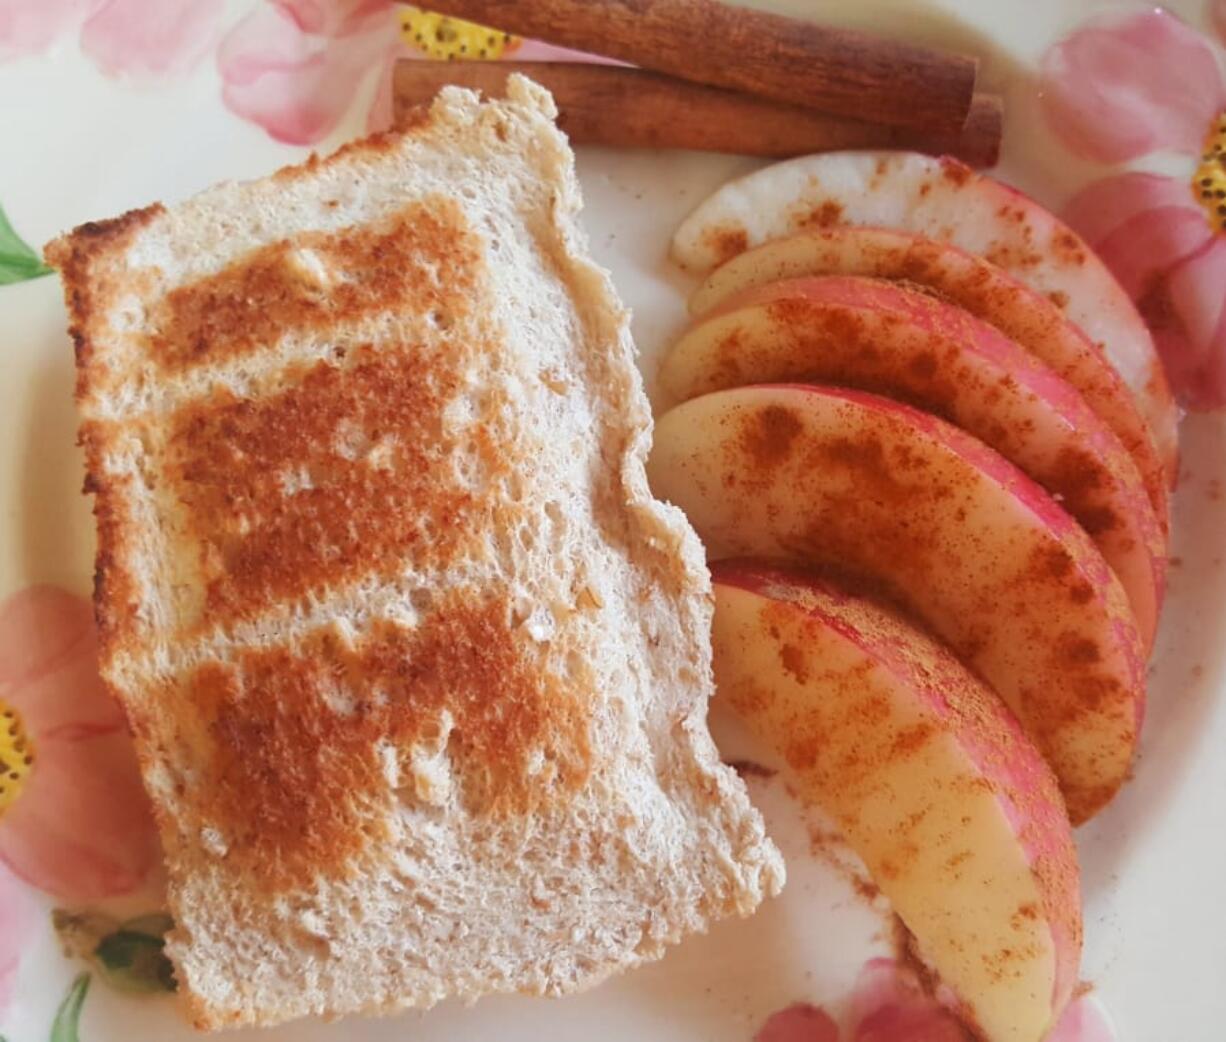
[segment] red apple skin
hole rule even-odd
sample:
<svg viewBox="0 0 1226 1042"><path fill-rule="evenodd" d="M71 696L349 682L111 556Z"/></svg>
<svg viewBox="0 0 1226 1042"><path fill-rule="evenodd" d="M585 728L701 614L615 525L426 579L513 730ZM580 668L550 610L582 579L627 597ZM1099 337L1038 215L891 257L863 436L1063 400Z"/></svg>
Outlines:
<svg viewBox="0 0 1226 1042"><path fill-rule="evenodd" d="M1119 581L1083 530L1046 492L988 446L936 417L885 398L850 389L801 385L762 385L706 394L669 411L659 419L647 473L657 495L683 509L698 532L712 561L739 556L767 557L825 569L896 602L919 617L992 685L1018 717L1059 778L1073 823L1085 822L1110 801L1129 774L1144 711L1144 654L1134 619Z"/></svg>
<svg viewBox="0 0 1226 1042"><path fill-rule="evenodd" d="M893 227L944 241L987 260L1054 302L1103 352L1132 393L1150 428L1172 486L1177 476L1177 426L1180 414L1147 326L1122 286L1080 237L1048 210L1021 192L950 157L933 157L906 151L846 151L800 157L757 170L718 189L683 222L673 237L672 255L683 267L704 273L749 248L805 230L840 225Z"/></svg>
<svg viewBox="0 0 1226 1042"><path fill-rule="evenodd" d="M737 711L753 731L784 755L801 798L812 799L834 818L918 942L920 950L990 1037L1038 1037L1057 1020L1077 983L1082 937L1079 873L1071 828L1055 778L1012 714L989 688L942 645L895 611L855 594L823 577L750 559L720 561L711 568L716 604L713 644L718 697ZM1011 974L986 973L985 968L1007 964Z"/></svg>
<svg viewBox="0 0 1226 1042"><path fill-rule="evenodd" d="M990 445L1053 494L1087 531L1124 583L1147 652L1152 646L1165 585L1166 551L1164 534L1130 454L1073 387L994 327L941 300L880 280L838 276L789 279L754 287L732 297L678 341L660 368L661 385L678 398L751 383L794 381L852 387L892 397L945 418Z"/></svg>
<svg viewBox="0 0 1226 1042"><path fill-rule="evenodd" d="M690 313L697 318L722 308L736 294L766 283L807 276L837 275L873 277L922 287L1001 331L1070 383L1132 454L1164 532L1168 521L1167 474L1175 475L1176 461L1172 443L1165 459L1157 452L1153 435L1134 398L1100 348L1046 296L1035 291L990 262L950 244L906 231L875 227L841 226L813 230L763 244L736 256L712 272L690 299Z"/></svg>

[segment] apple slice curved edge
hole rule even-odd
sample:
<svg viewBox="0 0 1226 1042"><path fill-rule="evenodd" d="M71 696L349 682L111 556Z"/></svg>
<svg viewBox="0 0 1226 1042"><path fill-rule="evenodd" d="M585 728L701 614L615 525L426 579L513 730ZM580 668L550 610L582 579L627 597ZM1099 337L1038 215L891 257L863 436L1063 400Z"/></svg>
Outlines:
<svg viewBox="0 0 1226 1042"><path fill-rule="evenodd" d="M1168 480L1175 481L1178 411L1147 327L1122 287L1094 252L1069 227L1029 197L950 158L933 158L913 152L830 152L781 162L724 185L697 207L675 232L671 254L681 266L702 274L752 246L809 229L844 224L899 228L948 243L984 258L1051 299L1103 350L1135 397L1155 439L1160 456L1169 464Z"/></svg>
<svg viewBox="0 0 1226 1042"><path fill-rule="evenodd" d="M1042 489L992 449L946 422L891 400L858 391L803 385L765 385L705 394L669 411L659 419L647 471L656 494L682 508L703 540L710 560L741 556L780 558L833 571L903 605L920 617L1000 694L1044 755L1059 781L1073 822L1084 822L1110 801L1128 776L1144 713L1143 649L1123 588L1087 535Z"/></svg>
<svg viewBox="0 0 1226 1042"><path fill-rule="evenodd" d="M713 638L717 695L787 761L800 794L830 813L914 938L921 955L956 999L961 1013L991 1042L1040 1042L1058 1017L1077 982L1082 936L1078 868L1069 822L1053 775L1002 701L943 647L893 612L813 576L745 560L716 563L712 570L716 605Z"/></svg>
<svg viewBox="0 0 1226 1042"><path fill-rule="evenodd" d="M896 398L948 420L987 443L1045 487L1087 531L1125 586L1146 651L1152 647L1165 583L1166 551L1164 534L1130 453L1069 384L993 327L951 305L893 283L854 277L829 276L783 280L750 289L732 298L682 336L666 356L660 371L661 386L681 400L714 390L765 382L804 382L851 387Z"/></svg>
<svg viewBox="0 0 1226 1042"><path fill-rule="evenodd" d="M1175 463L1160 459L1151 432L1132 395L1100 349L1047 298L989 262L952 245L909 232L874 227L838 226L772 240L738 255L715 269L689 299L690 313L697 317L707 314L737 294L770 282L805 276L842 275L872 277L921 286L1000 330L1070 383L1130 451L1145 481L1154 509L1165 528L1168 510L1166 470Z"/></svg>

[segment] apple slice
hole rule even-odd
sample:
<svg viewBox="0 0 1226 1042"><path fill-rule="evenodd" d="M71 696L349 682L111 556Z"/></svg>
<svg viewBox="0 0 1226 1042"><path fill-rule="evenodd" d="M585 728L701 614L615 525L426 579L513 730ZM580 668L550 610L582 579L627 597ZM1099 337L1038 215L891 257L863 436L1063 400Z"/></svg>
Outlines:
<svg viewBox="0 0 1226 1042"><path fill-rule="evenodd" d="M851 225L894 227L952 244L983 257L1055 302L1105 353L1133 394L1151 430L1171 483L1175 477L1178 413L1148 330L1128 296L1103 263L1072 230L1027 196L950 158L937 159L911 152L834 152L799 158L770 166L723 186L696 208L676 232L672 246L673 257L686 268L703 273L750 247L815 227Z"/></svg>
<svg viewBox="0 0 1226 1042"><path fill-rule="evenodd" d="M1151 502L1165 530L1168 510L1166 476L1150 431L1131 394L1099 348L1048 299L989 262L952 245L907 232L873 227L839 226L773 240L740 254L713 271L689 299L690 313L703 316L738 293L776 280L815 275L855 275L901 281L926 288L1000 330L1069 382L1130 451L1145 481Z"/></svg>
<svg viewBox="0 0 1226 1042"><path fill-rule="evenodd" d="M1040 1042L1058 1018L1077 983L1082 934L1077 861L1068 819L1053 774L1002 702L945 648L893 612L814 577L748 561L715 564L714 665L718 695L789 763L798 792L831 814L917 943L921 956L958 1000L959 1013L992 1042Z"/></svg>
<svg viewBox="0 0 1226 1042"><path fill-rule="evenodd" d="M684 335L666 356L659 375L663 387L680 399L750 383L793 381L847 386L890 396L945 418L991 446L1049 490L1084 527L1124 584L1146 651L1152 646L1165 579L1165 539L1134 463L1126 449L1070 385L995 328L938 299L879 280L849 277L791 279L756 287L732 298Z"/></svg>
<svg viewBox="0 0 1226 1042"><path fill-rule="evenodd" d="M771 385L714 392L671 409L658 421L648 474L656 494L683 509L704 541L711 560L746 555L782 558L834 570L910 608L991 684L1017 715L1059 778L1073 822L1084 822L1111 799L1128 774L1143 714L1144 676L1141 642L1120 582L1081 528L1044 491L997 453L952 425L903 404L858 391L801 385Z"/></svg>

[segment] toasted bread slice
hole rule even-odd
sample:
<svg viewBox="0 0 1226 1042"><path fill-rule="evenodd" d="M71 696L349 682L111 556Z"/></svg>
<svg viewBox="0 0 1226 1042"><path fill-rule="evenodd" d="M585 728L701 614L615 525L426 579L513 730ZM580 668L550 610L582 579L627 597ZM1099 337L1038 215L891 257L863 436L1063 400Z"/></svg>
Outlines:
<svg viewBox="0 0 1226 1042"><path fill-rule="evenodd" d="M728 913L747 913L782 884L782 863L737 776L720 764L708 732L710 587L698 541L680 513L651 499L643 472L651 424L623 311L605 274L586 258L572 158L546 91L515 77L503 102L449 88L410 132L373 138L253 183L220 185L175 208L159 205L75 230L46 250L62 272L79 369L77 395L99 534L97 596L104 676L127 709L164 842L175 927L167 946L192 1018L200 1028L273 1023L305 1015L387 1011L494 992L567 993L661 954L666 945Z"/></svg>

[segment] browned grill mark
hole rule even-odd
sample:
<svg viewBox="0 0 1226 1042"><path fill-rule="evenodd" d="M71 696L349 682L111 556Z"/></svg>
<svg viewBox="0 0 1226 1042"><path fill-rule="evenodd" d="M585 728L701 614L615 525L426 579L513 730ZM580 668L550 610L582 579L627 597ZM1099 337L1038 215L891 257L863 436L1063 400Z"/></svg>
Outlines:
<svg viewBox="0 0 1226 1042"><path fill-rule="evenodd" d="M362 226L331 232L309 232L258 248L217 273L171 290L150 313L149 352L154 363L164 371L176 371L202 363L241 357L276 342L288 331L317 331L386 311L443 309L453 318L465 308L478 275L479 246L455 202L439 198L408 204L382 226Z"/></svg>
<svg viewBox="0 0 1226 1042"><path fill-rule="evenodd" d="M459 380L455 372L411 349L386 345L376 354L363 350L347 370L317 362L298 384L278 394L254 400L237 399L225 392L184 407L173 420L164 460L205 582L207 622L252 615L266 606L342 580L414 566L442 568L469 549L481 522L479 502L454 473L457 460L468 459L488 477L506 467L494 447L495 421L479 422L459 433L445 431L442 413Z"/></svg>
<svg viewBox="0 0 1226 1042"><path fill-rule="evenodd" d="M313 633L297 651L281 648L242 651L232 663L209 663L198 668L172 696L183 700L183 724L170 739L156 731L156 718L136 723L141 740L176 742L198 772L185 794L187 819L221 834L228 865L270 891L305 885L313 875L346 876L367 845L385 838L386 818L395 800L415 801L410 748L421 740L439 749L454 793L471 813L497 818L525 814L542 802L554 803L584 785L591 771L590 707L585 690L563 681L539 659L549 653L513 627L510 604L494 596L482 600L469 591L447 599L414 630L388 622L351 644L330 630ZM394 749L400 777L389 778L378 749L385 743ZM445 711L453 727L444 740L440 731Z"/></svg>

